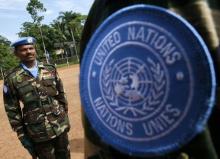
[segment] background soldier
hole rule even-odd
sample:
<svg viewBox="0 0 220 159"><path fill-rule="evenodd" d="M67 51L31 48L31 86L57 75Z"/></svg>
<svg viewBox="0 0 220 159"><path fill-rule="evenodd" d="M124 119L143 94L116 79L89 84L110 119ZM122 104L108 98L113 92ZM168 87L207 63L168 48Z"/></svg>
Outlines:
<svg viewBox="0 0 220 159"><path fill-rule="evenodd" d="M213 22L209 8L205 0L182 0L184 1L174 0L167 1L163 0L128 0L124 1L108 0L96 0L93 5L88 16L84 29L81 41L81 58L83 57L83 53L88 42L92 35L101 23L109 16L118 10L124 7L129 6L136 4L149 4L156 5L167 8L171 7L189 21L193 25L203 38L206 43L213 58L214 62L216 62L217 48L219 43L218 39ZM176 152L163 156L156 158L174 159L178 158L179 159L216 159L218 158L210 137L209 130L207 127L203 132L198 135L189 143L181 149ZM139 158L137 157L133 157L123 154L116 150L112 147L101 141L100 138L92 128L89 122L84 113L83 114L83 121L85 132L85 157L90 159L101 158L107 158L111 159L122 158ZM216 130L215 125L217 125L215 121L212 121L212 129Z"/></svg>
<svg viewBox="0 0 220 159"><path fill-rule="evenodd" d="M56 68L52 65L40 63L40 62L36 60L35 39L31 37L24 37L12 44L15 54L20 60L20 65L4 74L5 75L3 93L6 113L7 111L8 118L13 130L16 131L18 137L22 144L29 152L33 158L46 159L70 159L69 143L67 133L70 128L68 116L68 104L65 95L62 82L58 75Z"/></svg>

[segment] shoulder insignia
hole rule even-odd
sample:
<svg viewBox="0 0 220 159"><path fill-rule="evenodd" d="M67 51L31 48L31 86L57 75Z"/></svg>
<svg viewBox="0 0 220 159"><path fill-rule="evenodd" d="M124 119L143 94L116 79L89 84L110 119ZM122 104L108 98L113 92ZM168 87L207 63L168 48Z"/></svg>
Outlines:
<svg viewBox="0 0 220 159"><path fill-rule="evenodd" d="M6 94L8 92L8 88L5 84L3 87L3 92Z"/></svg>
<svg viewBox="0 0 220 159"><path fill-rule="evenodd" d="M16 75L16 79L18 83L22 82L23 80L21 76L20 75Z"/></svg>
<svg viewBox="0 0 220 159"><path fill-rule="evenodd" d="M56 70L56 67L55 66L51 64L47 64L40 62L38 66L40 69L45 69L49 71Z"/></svg>
<svg viewBox="0 0 220 159"><path fill-rule="evenodd" d="M56 67L54 65L50 64L46 64L44 65L46 69L51 70L56 70Z"/></svg>
<svg viewBox="0 0 220 159"><path fill-rule="evenodd" d="M46 79L49 78L54 78L56 75L56 67L54 65L50 64L43 64L43 67L41 69L42 78Z"/></svg>

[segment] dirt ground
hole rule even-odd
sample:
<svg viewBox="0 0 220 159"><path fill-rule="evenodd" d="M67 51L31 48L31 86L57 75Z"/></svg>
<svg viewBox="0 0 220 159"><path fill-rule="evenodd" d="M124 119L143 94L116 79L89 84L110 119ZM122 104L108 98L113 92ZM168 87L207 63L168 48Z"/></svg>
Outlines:
<svg viewBox="0 0 220 159"><path fill-rule="evenodd" d="M67 67L59 69L58 70L60 76L63 81L64 85L66 91L69 104L69 115L71 123L71 129L69 135L70 144L71 152L71 158L76 159L83 159L84 157L83 151L84 152L83 146L84 142L83 131L81 121L81 112L79 94L79 81L78 83L79 75L79 68L78 64L73 66ZM16 133L13 132L10 126L4 109L2 95L2 89L3 85L1 80L0 83L0 158L3 159L29 159L31 158L27 151L22 147L19 141L16 136Z"/></svg>

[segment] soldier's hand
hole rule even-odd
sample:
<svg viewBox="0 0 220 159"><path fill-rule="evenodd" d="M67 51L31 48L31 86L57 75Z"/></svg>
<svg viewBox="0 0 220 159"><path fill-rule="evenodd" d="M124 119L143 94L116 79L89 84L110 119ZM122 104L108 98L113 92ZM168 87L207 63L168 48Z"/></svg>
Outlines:
<svg viewBox="0 0 220 159"><path fill-rule="evenodd" d="M28 151L32 156L36 154L34 152L34 148L33 144L27 136L24 136L20 138L20 140L25 149L29 150Z"/></svg>

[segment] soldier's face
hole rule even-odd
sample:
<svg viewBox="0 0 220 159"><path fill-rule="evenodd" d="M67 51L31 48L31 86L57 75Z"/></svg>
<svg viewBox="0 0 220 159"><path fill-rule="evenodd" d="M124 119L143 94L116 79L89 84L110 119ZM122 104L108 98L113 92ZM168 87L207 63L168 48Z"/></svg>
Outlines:
<svg viewBox="0 0 220 159"><path fill-rule="evenodd" d="M20 45L22 46L18 46L15 51L15 55L23 62L25 63L26 62L34 62L36 59L36 51L34 45Z"/></svg>

